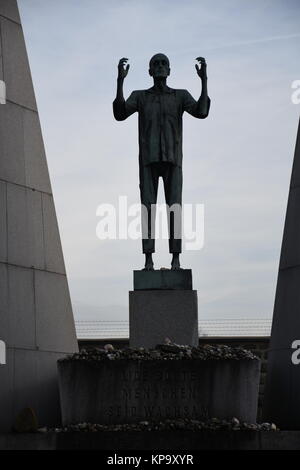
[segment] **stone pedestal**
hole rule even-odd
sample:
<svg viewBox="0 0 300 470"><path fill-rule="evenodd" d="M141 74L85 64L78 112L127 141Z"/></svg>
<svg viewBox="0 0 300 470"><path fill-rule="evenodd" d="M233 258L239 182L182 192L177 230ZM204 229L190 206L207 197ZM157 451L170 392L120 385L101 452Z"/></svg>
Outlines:
<svg viewBox="0 0 300 470"><path fill-rule="evenodd" d="M203 360L199 359L177 360L132 360L128 359L95 361L82 359L58 361L58 365L62 418L64 425L83 422L105 424L137 423L145 420L154 422L181 418L204 420L211 417L226 418L235 417L244 422L256 422L257 405L260 370L260 361L256 359L239 359Z"/></svg>
<svg viewBox="0 0 300 470"><path fill-rule="evenodd" d="M134 271L134 291L129 291L129 313L130 347L137 347L154 348L156 345L164 342L165 338L169 338L174 343L194 346L198 346L198 318L197 291L192 289L192 275L191 270L182 270L178 271L164 270L157 271Z"/></svg>
<svg viewBox="0 0 300 470"><path fill-rule="evenodd" d="M192 271L189 269L175 270L173 271L169 269L160 269L162 270L148 271L139 271L137 270L133 272L133 276L134 290L192 290Z"/></svg>

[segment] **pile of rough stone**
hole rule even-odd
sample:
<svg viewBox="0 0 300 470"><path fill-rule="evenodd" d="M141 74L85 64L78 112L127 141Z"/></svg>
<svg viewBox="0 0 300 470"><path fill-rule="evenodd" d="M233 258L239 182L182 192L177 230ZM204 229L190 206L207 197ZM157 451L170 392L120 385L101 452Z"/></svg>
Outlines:
<svg viewBox="0 0 300 470"><path fill-rule="evenodd" d="M161 431L166 430L213 431L277 431L278 429L274 423L264 423L260 424L256 423L251 424L251 423L240 422L236 417L228 420L213 418L206 421L202 421L191 419L183 419L168 419L162 422L156 422L144 421L134 424L127 424L111 425L84 423L69 425L65 427L52 429L41 429L40 432L44 431L61 433L62 432L88 432L111 431Z"/></svg>
<svg viewBox="0 0 300 470"><path fill-rule="evenodd" d="M135 348L116 349L110 344L105 345L103 349L102 348L84 349L79 352L62 359L60 361L95 361L128 359L135 360L175 360L190 359L213 360L225 360L232 359L236 360L247 359L258 359L253 353L240 347L232 347L225 345L206 345L195 347L183 345L178 345L170 342L165 344L158 344L155 349Z"/></svg>

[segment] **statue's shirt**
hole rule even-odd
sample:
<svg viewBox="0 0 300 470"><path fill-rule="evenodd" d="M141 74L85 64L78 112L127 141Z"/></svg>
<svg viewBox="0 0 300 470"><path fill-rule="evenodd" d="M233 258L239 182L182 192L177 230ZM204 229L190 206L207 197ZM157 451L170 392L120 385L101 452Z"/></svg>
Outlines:
<svg viewBox="0 0 300 470"><path fill-rule="evenodd" d="M127 100L121 103L115 100L113 104L114 114L117 120L124 120L132 114L138 111L139 119L139 158L140 164L145 165L160 161L167 162L182 167L182 117L184 110L196 118L204 118L208 115L203 115L200 111L199 102L195 101L187 90L173 89L167 87L162 91L156 91L153 87L147 90L141 90L133 91ZM208 111L210 104L210 99L208 98L209 102Z"/></svg>

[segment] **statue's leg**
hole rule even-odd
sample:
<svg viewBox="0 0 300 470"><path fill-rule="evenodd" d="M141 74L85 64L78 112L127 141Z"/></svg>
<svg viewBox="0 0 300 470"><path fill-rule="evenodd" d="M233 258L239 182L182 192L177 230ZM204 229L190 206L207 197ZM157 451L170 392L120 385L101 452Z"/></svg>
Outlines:
<svg viewBox="0 0 300 470"><path fill-rule="evenodd" d="M154 269L154 265L152 257L152 253L145 253L145 265L143 269L145 271L153 271Z"/></svg>
<svg viewBox="0 0 300 470"><path fill-rule="evenodd" d="M163 176L166 202L168 210L169 245L169 250L173 255L171 265L172 270L181 269L180 266L179 256L182 250L182 168L169 163Z"/></svg>
<svg viewBox="0 0 300 470"><path fill-rule="evenodd" d="M173 253L171 264L171 269L173 270L177 270L181 269L180 264L179 255L181 254L177 253Z"/></svg>
<svg viewBox="0 0 300 470"><path fill-rule="evenodd" d="M154 268L152 257L152 254L155 250L155 207L157 199L158 181L158 175L155 165L151 165L144 166L140 164L140 192L142 208L141 210L142 224L142 244L143 252L145 255L145 265L144 270L153 270Z"/></svg>

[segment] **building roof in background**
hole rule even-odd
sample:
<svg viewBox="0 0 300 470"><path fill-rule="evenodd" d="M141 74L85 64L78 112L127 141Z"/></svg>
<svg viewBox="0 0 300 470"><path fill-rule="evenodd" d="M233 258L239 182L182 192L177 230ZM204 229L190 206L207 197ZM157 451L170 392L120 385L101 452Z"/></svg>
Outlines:
<svg viewBox="0 0 300 470"><path fill-rule="evenodd" d="M233 318L229 319L224 319L200 320L198 325L199 331L199 337L266 337L270 336L272 320L271 318ZM77 339L82 340L123 339L128 339L129 335L129 321L115 321L85 320L76 322Z"/></svg>

